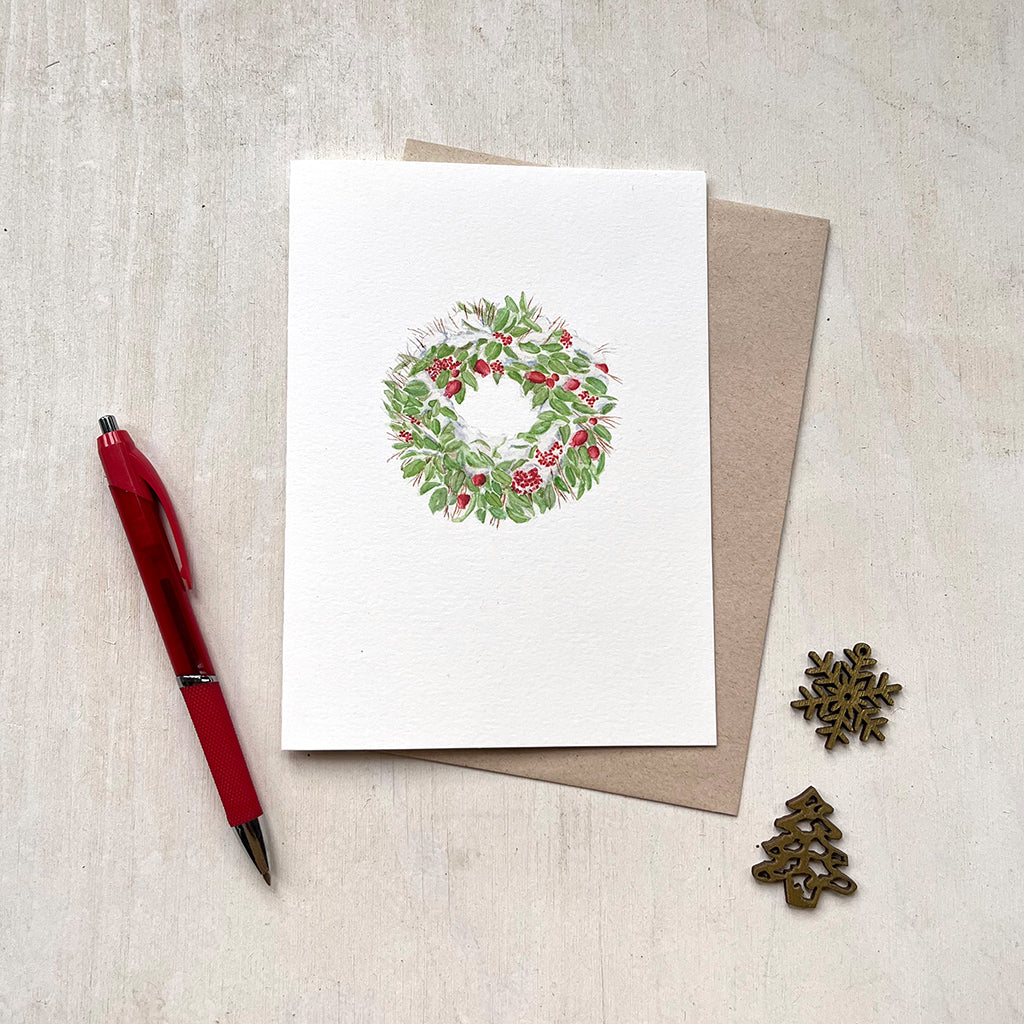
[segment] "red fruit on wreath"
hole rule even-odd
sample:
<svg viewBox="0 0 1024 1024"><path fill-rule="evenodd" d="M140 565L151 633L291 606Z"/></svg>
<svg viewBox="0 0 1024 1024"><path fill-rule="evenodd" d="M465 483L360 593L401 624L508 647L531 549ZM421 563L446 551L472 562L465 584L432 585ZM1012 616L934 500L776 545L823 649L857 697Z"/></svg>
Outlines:
<svg viewBox="0 0 1024 1024"><path fill-rule="evenodd" d="M609 373L607 364L603 363L595 363L595 367L604 373Z"/></svg>
<svg viewBox="0 0 1024 1024"><path fill-rule="evenodd" d="M579 388L581 383L578 379L574 378L570 378L564 386L565 390L570 391L574 391Z"/></svg>
<svg viewBox="0 0 1024 1024"><path fill-rule="evenodd" d="M531 371L526 376L527 380L534 383L545 383L546 379L544 374L538 371Z"/></svg>
<svg viewBox="0 0 1024 1024"><path fill-rule="evenodd" d="M481 376L486 376L490 374L491 368L487 361L482 358L476 362L474 369L477 374Z"/></svg>
<svg viewBox="0 0 1024 1024"><path fill-rule="evenodd" d="M465 509L470 500L470 495L467 493L462 493L457 496L456 503L459 509Z"/></svg>
<svg viewBox="0 0 1024 1024"><path fill-rule="evenodd" d="M600 455L600 450L597 445L593 445L587 448L587 452L591 460L595 461L599 459Z"/></svg>
<svg viewBox="0 0 1024 1024"><path fill-rule="evenodd" d="M472 476L472 482L475 486L479 487L483 485L486 481L486 476L481 473Z"/></svg>
<svg viewBox="0 0 1024 1024"><path fill-rule="evenodd" d="M569 442L570 447L579 447L583 445L587 442L589 436L588 431L581 429L574 433Z"/></svg>
<svg viewBox="0 0 1024 1024"><path fill-rule="evenodd" d="M598 421L596 417L591 417L589 420L589 424L593 425L597 424Z"/></svg>
<svg viewBox="0 0 1024 1024"><path fill-rule="evenodd" d="M457 394L462 388L462 382L458 380L451 380L444 389L444 395L450 398Z"/></svg>

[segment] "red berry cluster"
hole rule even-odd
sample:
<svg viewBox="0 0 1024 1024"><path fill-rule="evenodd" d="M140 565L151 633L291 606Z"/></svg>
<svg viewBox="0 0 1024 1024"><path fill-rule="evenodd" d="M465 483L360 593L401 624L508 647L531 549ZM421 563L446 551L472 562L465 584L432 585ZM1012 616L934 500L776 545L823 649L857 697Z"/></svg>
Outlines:
<svg viewBox="0 0 1024 1024"><path fill-rule="evenodd" d="M403 430L398 433L398 436L403 442L410 443L413 441L413 435L408 430Z"/></svg>
<svg viewBox="0 0 1024 1024"><path fill-rule="evenodd" d="M598 396L590 394L585 388L578 396L581 400L585 402L591 407L595 406Z"/></svg>
<svg viewBox="0 0 1024 1024"><path fill-rule="evenodd" d="M492 372L496 374L505 372L503 364L500 360L496 360L490 363L490 368Z"/></svg>
<svg viewBox="0 0 1024 1024"><path fill-rule="evenodd" d="M411 415L408 417L412 424L419 426L422 425L422 421L416 417Z"/></svg>
<svg viewBox="0 0 1024 1024"><path fill-rule="evenodd" d="M503 345L507 346L511 344L513 340L512 336L498 332L493 332L493 337L502 342Z"/></svg>
<svg viewBox="0 0 1024 1024"><path fill-rule="evenodd" d="M536 459L543 467L552 467L557 465L562 453L562 446L559 441L555 441L545 453L538 447L536 451Z"/></svg>
<svg viewBox="0 0 1024 1024"><path fill-rule="evenodd" d="M453 360L449 355L443 358L436 358L426 372L430 375L431 380L435 382L442 371L446 370L450 371L453 376L458 372L461 366L461 362Z"/></svg>
<svg viewBox="0 0 1024 1024"><path fill-rule="evenodd" d="M515 493L520 495L536 491L541 485L541 479L539 471L536 467L532 467L528 470L521 469L514 472L511 488Z"/></svg>
<svg viewBox="0 0 1024 1024"><path fill-rule="evenodd" d="M571 346L573 339L572 335L567 330L563 330L562 334L559 340L564 348L567 349Z"/></svg>

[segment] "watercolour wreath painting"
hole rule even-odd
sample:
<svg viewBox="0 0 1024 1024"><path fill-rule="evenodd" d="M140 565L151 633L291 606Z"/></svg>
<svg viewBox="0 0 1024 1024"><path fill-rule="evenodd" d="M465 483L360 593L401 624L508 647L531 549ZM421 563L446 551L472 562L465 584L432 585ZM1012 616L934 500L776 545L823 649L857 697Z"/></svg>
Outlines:
<svg viewBox="0 0 1024 1024"><path fill-rule="evenodd" d="M414 333L411 350L400 355L384 383L384 402L399 471L420 491L428 511L459 523L471 517L498 525L505 519L518 524L581 498L600 480L612 451L616 398L611 392L619 379L611 374L602 348L594 350L572 332L563 318L550 319L523 292L518 302L508 295L502 305L486 300L458 303L449 315ZM530 404L535 420L527 429L510 436L489 434L473 426L472 408L462 409L468 394L492 383L494 387L517 388Z"/></svg>

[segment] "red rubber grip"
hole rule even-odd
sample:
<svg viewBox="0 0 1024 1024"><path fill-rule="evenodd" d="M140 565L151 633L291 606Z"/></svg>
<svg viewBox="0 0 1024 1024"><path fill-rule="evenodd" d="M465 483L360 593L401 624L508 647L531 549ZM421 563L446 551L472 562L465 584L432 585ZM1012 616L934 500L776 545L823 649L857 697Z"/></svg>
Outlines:
<svg viewBox="0 0 1024 1024"><path fill-rule="evenodd" d="M181 686L181 691L205 755L229 822L232 827L257 818L263 813L222 693L218 682Z"/></svg>

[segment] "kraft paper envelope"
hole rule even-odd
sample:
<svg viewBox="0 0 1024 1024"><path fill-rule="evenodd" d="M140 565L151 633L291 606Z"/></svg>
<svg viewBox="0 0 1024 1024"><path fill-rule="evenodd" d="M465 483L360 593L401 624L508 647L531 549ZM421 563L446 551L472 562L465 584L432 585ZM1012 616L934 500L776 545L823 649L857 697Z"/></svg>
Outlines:
<svg viewBox="0 0 1024 1024"><path fill-rule="evenodd" d="M718 743L716 747L648 748L601 748L402 751L403 755L729 814L738 813L763 647L792 468L829 225L827 220L709 199L708 214L713 553ZM423 161L508 164L521 162L408 139L403 159Z"/></svg>

